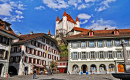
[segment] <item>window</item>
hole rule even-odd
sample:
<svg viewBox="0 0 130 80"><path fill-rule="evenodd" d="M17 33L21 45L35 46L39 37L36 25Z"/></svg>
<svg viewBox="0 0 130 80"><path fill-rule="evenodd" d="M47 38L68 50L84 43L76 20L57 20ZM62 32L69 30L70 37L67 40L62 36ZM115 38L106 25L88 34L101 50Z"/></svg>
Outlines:
<svg viewBox="0 0 130 80"><path fill-rule="evenodd" d="M111 41L107 41L107 47L111 47Z"/></svg>
<svg viewBox="0 0 130 80"><path fill-rule="evenodd" d="M122 51L117 51L117 58L121 58L122 57L121 52Z"/></svg>
<svg viewBox="0 0 130 80"><path fill-rule="evenodd" d="M82 52L82 59L85 59L86 57L86 56L85 52Z"/></svg>
<svg viewBox="0 0 130 80"><path fill-rule="evenodd" d="M45 42L45 38L42 38L42 42L46 43Z"/></svg>
<svg viewBox="0 0 130 80"><path fill-rule="evenodd" d="M6 30L8 30L8 26L6 24L5 29Z"/></svg>
<svg viewBox="0 0 130 80"><path fill-rule="evenodd" d="M111 58L113 58L112 53L112 51L109 51L108 53L108 57Z"/></svg>
<svg viewBox="0 0 130 80"><path fill-rule="evenodd" d="M125 40L126 46L129 46L129 41L127 40Z"/></svg>
<svg viewBox="0 0 130 80"><path fill-rule="evenodd" d="M116 41L116 46L120 46L120 41Z"/></svg>
<svg viewBox="0 0 130 80"><path fill-rule="evenodd" d="M130 51L127 51L127 55L129 59L130 57Z"/></svg>
<svg viewBox="0 0 130 80"><path fill-rule="evenodd" d="M4 43L5 45L7 38L3 37L2 43Z"/></svg>
<svg viewBox="0 0 130 80"><path fill-rule="evenodd" d="M77 59L77 52L74 52L73 54L73 58L76 59Z"/></svg>
<svg viewBox="0 0 130 80"><path fill-rule="evenodd" d="M32 40L31 43L33 45L36 43Z"/></svg>
<svg viewBox="0 0 130 80"><path fill-rule="evenodd" d="M85 42L82 42L81 45L82 48L85 48Z"/></svg>
<svg viewBox="0 0 130 80"><path fill-rule="evenodd" d="M118 31L115 31L115 35L118 35L119 34Z"/></svg>
<svg viewBox="0 0 130 80"><path fill-rule="evenodd" d="M94 42L90 42L90 47L94 47Z"/></svg>
<svg viewBox="0 0 130 80"><path fill-rule="evenodd" d="M100 58L104 58L103 51L101 51L100 54Z"/></svg>
<svg viewBox="0 0 130 80"><path fill-rule="evenodd" d="M103 47L102 41L99 41L99 47Z"/></svg>
<svg viewBox="0 0 130 80"><path fill-rule="evenodd" d="M91 58L95 58L94 52L91 52Z"/></svg>
<svg viewBox="0 0 130 80"><path fill-rule="evenodd" d="M75 41L73 44L73 48L76 48L77 47L77 43Z"/></svg>

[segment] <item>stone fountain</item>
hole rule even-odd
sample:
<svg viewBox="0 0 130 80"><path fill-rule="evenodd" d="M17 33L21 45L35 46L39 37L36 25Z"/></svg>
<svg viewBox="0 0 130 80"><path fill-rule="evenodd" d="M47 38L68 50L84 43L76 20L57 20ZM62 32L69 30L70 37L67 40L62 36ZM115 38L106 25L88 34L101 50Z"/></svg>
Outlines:
<svg viewBox="0 0 130 80"><path fill-rule="evenodd" d="M129 63L127 53L126 49L126 45L125 40L122 40L121 45L123 49L124 61L124 73L112 73L112 75L116 78L118 78L124 80L130 80L130 61Z"/></svg>

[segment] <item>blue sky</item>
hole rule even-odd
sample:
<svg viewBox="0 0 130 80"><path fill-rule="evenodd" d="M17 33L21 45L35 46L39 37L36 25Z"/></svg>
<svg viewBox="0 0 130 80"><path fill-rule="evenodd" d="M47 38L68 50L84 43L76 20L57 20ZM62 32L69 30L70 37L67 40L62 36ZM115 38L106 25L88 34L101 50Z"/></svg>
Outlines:
<svg viewBox="0 0 130 80"><path fill-rule="evenodd" d="M12 24L11 26L15 33L17 34L20 32L23 34L29 34L31 30L32 31L35 33L41 32L46 33L48 33L49 29L50 29L52 35L54 35L55 31L55 21L58 15L60 19L61 19L65 10L68 14L70 14L73 19L76 20L77 15L78 16L81 24L81 28L93 29L97 30L99 29L103 29L106 27L108 27L108 29L112 29L116 28L119 29L126 28L130 28L130 4L129 6L130 0L0 0L0 18Z"/></svg>

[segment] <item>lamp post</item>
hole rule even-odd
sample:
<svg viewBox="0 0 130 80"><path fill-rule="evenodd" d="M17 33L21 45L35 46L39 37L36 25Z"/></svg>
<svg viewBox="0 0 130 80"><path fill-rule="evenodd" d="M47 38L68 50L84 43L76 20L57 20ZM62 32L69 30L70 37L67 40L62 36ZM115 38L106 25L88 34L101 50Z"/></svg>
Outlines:
<svg viewBox="0 0 130 80"><path fill-rule="evenodd" d="M128 63L128 58L126 50L126 44L124 39L123 41L122 39L121 44L123 50L124 62L124 69L126 73L127 71L126 70L126 66Z"/></svg>

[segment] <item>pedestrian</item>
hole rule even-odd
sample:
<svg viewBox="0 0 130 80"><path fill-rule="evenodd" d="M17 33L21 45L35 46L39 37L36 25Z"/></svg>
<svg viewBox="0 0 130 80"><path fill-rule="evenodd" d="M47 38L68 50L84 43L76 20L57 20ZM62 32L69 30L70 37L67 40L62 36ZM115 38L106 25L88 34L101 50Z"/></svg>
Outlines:
<svg viewBox="0 0 130 80"><path fill-rule="evenodd" d="M90 73L92 74L92 66L90 69Z"/></svg>
<svg viewBox="0 0 130 80"><path fill-rule="evenodd" d="M50 77L50 66L48 70L48 74Z"/></svg>
<svg viewBox="0 0 130 80"><path fill-rule="evenodd" d="M36 79L36 69L34 69L33 74L33 79Z"/></svg>

